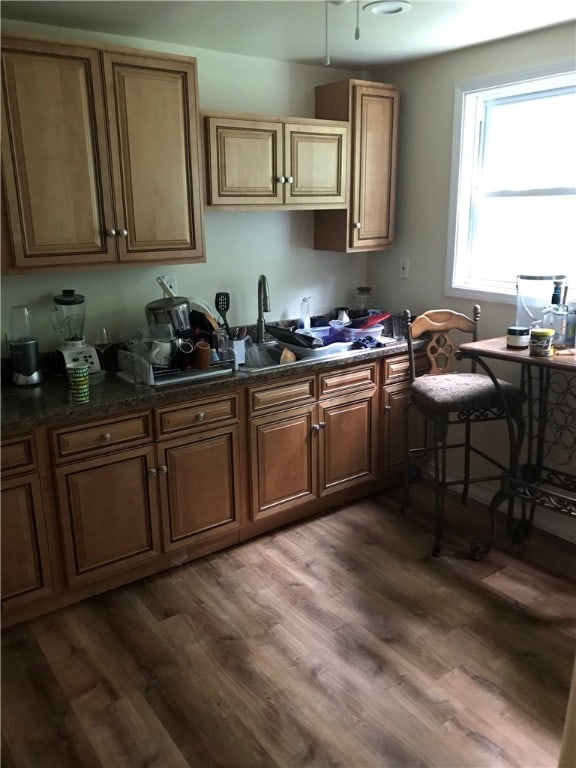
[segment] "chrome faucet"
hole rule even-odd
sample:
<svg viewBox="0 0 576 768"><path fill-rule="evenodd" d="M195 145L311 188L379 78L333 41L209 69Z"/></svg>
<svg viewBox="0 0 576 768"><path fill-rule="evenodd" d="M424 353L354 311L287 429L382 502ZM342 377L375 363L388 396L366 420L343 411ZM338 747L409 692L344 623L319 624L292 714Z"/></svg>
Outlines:
<svg viewBox="0 0 576 768"><path fill-rule="evenodd" d="M260 275L258 279L258 314L256 330L256 343L260 343L264 342L265 326L264 312L270 312L270 307L269 286L265 275Z"/></svg>

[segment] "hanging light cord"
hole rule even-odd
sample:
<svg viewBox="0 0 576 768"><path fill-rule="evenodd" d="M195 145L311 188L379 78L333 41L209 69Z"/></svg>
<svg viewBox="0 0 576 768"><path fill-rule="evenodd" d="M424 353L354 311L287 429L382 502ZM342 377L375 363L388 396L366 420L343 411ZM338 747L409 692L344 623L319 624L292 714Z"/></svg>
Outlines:
<svg viewBox="0 0 576 768"><path fill-rule="evenodd" d="M324 66L330 66L329 44L328 37L328 6L329 0L325 0L325 49Z"/></svg>
<svg viewBox="0 0 576 768"><path fill-rule="evenodd" d="M354 34L355 40L360 40L360 0L356 0L356 23L355 36Z"/></svg>

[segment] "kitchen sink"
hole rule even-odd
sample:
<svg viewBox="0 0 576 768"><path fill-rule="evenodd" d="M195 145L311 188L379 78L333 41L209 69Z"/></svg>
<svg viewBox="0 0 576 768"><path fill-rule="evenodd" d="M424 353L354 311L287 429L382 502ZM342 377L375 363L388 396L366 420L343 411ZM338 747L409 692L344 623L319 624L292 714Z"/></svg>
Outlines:
<svg viewBox="0 0 576 768"><path fill-rule="evenodd" d="M341 342L323 346L307 348L294 345L274 342L266 342L261 344L254 344L246 349L246 363L240 367L240 371L250 372L254 371L273 370L280 367L287 368L316 361L342 358L362 350L354 349L352 342ZM280 358L284 348L291 350L296 357L295 361L282 363ZM386 339L380 339L383 347L397 342L393 339Z"/></svg>

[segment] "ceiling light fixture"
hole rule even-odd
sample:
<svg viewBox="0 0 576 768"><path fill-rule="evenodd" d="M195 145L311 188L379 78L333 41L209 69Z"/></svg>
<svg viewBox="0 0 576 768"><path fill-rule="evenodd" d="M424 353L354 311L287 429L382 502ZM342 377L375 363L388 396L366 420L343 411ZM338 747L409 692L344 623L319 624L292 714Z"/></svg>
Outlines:
<svg viewBox="0 0 576 768"><path fill-rule="evenodd" d="M366 3L363 7L363 11L370 11L375 14L382 15L398 15L410 11L412 7L410 0L375 0L377 1Z"/></svg>

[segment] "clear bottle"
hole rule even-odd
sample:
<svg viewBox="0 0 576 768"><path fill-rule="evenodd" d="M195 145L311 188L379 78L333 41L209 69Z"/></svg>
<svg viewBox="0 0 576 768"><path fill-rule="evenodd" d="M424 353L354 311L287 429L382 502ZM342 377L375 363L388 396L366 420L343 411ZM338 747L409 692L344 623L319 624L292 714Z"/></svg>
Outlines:
<svg viewBox="0 0 576 768"><path fill-rule="evenodd" d="M310 297L304 297L301 302L300 311L299 327L303 329L309 329L311 326L310 301Z"/></svg>
<svg viewBox="0 0 576 768"><path fill-rule="evenodd" d="M554 330L553 345L555 349L563 349L566 345L566 340L568 313L568 306L564 303L567 290L563 280L554 280L554 287L550 305L543 311L542 324L544 328L550 328Z"/></svg>
<svg viewBox="0 0 576 768"><path fill-rule="evenodd" d="M566 335L565 342L567 347L571 348L576 346L576 300L568 302L568 310L566 328Z"/></svg>

